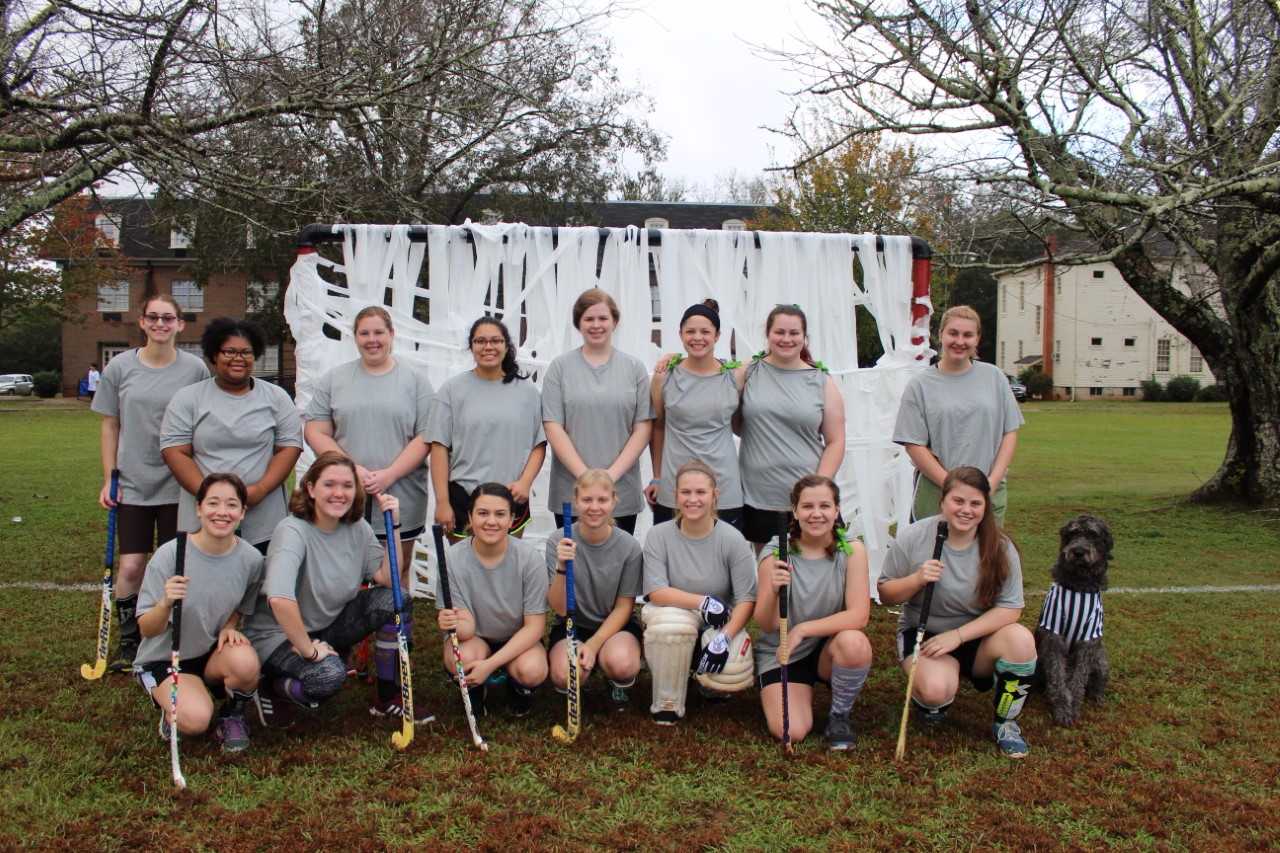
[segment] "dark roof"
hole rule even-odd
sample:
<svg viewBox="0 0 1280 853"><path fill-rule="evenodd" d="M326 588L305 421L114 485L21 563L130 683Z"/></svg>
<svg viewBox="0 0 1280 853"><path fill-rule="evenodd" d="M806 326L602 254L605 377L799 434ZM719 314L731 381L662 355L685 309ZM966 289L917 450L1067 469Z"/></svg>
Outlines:
<svg viewBox="0 0 1280 853"><path fill-rule="evenodd" d="M1013 364L1020 365L1027 365L1041 363L1043 356L1040 354L1034 354L1025 356L1016 360Z"/></svg>

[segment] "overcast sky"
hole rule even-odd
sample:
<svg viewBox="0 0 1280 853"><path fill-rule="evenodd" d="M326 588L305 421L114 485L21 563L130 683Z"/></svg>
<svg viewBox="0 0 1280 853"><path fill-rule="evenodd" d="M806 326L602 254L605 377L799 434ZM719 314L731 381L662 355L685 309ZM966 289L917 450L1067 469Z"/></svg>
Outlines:
<svg viewBox="0 0 1280 853"><path fill-rule="evenodd" d="M763 126L782 126L792 103L784 93L802 86L804 78L764 56L753 45L781 48L796 47L801 36L819 34L823 27L806 5L796 0L636 0L635 10L612 20L606 28L615 45L616 63L624 82L643 91L654 100L654 112L647 117L651 125L668 137L668 158L659 171L701 185L710 185L715 176L732 170L747 178L769 166L785 161L792 151L786 139L765 130Z"/></svg>

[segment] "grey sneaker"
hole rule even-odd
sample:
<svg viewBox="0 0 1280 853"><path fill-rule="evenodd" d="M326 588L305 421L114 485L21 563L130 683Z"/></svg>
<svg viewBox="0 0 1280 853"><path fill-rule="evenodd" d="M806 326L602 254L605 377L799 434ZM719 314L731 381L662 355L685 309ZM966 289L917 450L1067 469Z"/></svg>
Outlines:
<svg viewBox="0 0 1280 853"><path fill-rule="evenodd" d="M830 751L846 751L853 747L855 740L855 735L847 714L842 715L832 714L829 718L823 735Z"/></svg>
<svg viewBox="0 0 1280 853"><path fill-rule="evenodd" d="M223 752L231 754L245 751L249 746L250 741L248 724L242 714L223 716L218 722L214 734L215 740L220 743Z"/></svg>
<svg viewBox="0 0 1280 853"><path fill-rule="evenodd" d="M993 735L1002 754L1010 758L1019 759L1025 757L1028 753L1028 746L1022 735L1020 728L1015 721L1006 721L1005 723L993 723Z"/></svg>

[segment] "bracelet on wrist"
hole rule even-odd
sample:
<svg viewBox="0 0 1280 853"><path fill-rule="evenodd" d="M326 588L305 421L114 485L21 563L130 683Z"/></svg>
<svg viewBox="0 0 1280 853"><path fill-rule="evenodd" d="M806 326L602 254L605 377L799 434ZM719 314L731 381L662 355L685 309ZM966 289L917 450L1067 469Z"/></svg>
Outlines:
<svg viewBox="0 0 1280 853"><path fill-rule="evenodd" d="M560 575L567 575L567 570L563 568L559 568L555 571Z"/></svg>

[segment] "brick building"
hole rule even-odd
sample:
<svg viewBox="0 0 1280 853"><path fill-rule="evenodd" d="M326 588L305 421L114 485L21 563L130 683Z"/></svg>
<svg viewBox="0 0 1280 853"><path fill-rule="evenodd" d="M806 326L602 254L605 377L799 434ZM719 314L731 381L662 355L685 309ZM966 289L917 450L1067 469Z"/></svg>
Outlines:
<svg viewBox="0 0 1280 853"><path fill-rule="evenodd" d="M74 396L91 363L103 367L116 354L144 343L138 320L144 295L171 293L182 307L186 325L178 340L178 346L200 356L199 341L208 319L221 316L241 316L273 304L279 299L279 281L252 281L247 273L212 274L206 282L197 280L188 236L161 221L148 198L103 200L92 213L102 244L119 250L128 273L97 286L97 292L77 298L74 311L83 321L62 325L62 376L64 396ZM610 227L636 226L662 228L744 229L746 221L760 212L757 206L730 204L633 202L600 202L577 206L571 224ZM255 373L291 389L294 372L292 347L287 343L272 345L255 365ZM504 215L478 200L474 220L500 220ZM552 221L532 221L540 225L565 224Z"/></svg>

